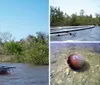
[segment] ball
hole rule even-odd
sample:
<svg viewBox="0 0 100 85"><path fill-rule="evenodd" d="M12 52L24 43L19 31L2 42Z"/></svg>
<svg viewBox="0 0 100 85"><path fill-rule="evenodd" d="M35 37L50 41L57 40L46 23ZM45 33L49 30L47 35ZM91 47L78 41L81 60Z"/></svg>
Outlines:
<svg viewBox="0 0 100 85"><path fill-rule="evenodd" d="M83 58L80 54L73 54L68 57L68 62L69 66L73 69L78 69L82 68L85 62L84 56Z"/></svg>

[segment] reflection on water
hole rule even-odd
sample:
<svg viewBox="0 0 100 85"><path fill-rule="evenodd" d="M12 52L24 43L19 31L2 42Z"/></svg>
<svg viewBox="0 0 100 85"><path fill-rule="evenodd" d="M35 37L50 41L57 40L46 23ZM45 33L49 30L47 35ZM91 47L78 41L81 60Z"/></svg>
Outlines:
<svg viewBox="0 0 100 85"><path fill-rule="evenodd" d="M77 31L69 33L63 33L55 34L51 34L50 39L51 37L51 41L63 41L74 40L78 41L76 40L81 41L85 41L83 40L88 41L100 41L100 26L97 26L97 27L90 29Z"/></svg>
<svg viewBox="0 0 100 85"><path fill-rule="evenodd" d="M7 75L0 75L0 85L48 85L48 67L46 66L32 66L28 64L24 64L18 63L20 64L4 63L6 64L2 63L1 62L0 66L4 65L7 66L15 66L16 68L12 70L11 69L11 74Z"/></svg>

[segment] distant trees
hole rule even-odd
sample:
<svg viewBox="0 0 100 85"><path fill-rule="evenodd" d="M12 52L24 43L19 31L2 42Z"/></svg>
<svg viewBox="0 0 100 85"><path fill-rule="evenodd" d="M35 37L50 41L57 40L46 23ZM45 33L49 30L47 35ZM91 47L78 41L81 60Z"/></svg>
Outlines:
<svg viewBox="0 0 100 85"><path fill-rule="evenodd" d="M0 32L0 40L3 42L10 41L12 38L12 34L9 32Z"/></svg>
<svg viewBox="0 0 100 85"><path fill-rule="evenodd" d="M77 25L77 21L76 23L77 19L77 15L76 14L72 14L71 16L71 20L70 25L74 25L72 26Z"/></svg>
<svg viewBox="0 0 100 85"><path fill-rule="evenodd" d="M22 39L19 41L15 41L13 40L7 41L9 37L10 36L5 35L6 37L4 40L6 41L2 42L1 40L2 45L1 46L2 49L1 50L2 55L3 55L7 56L5 57L12 56L10 60L12 62L21 62L30 63L37 64L41 64L45 65L43 64L48 64L49 49L48 36L49 35L45 35L47 34L40 32L35 33L37 34L36 36L32 35L28 35L26 39Z"/></svg>
<svg viewBox="0 0 100 85"><path fill-rule="evenodd" d="M96 19L96 23L100 25L100 14L96 13L95 12Z"/></svg>
<svg viewBox="0 0 100 85"><path fill-rule="evenodd" d="M43 44L44 44L48 43L45 41L47 41L47 37L45 33L39 32L35 33L37 34L37 41Z"/></svg>
<svg viewBox="0 0 100 85"><path fill-rule="evenodd" d="M83 16L84 12L84 10L82 8L80 11L80 16Z"/></svg>
<svg viewBox="0 0 100 85"><path fill-rule="evenodd" d="M51 26L54 26L63 25L64 18L63 13L64 12L60 11L60 8L56 8L55 6L55 9L52 5L50 8L51 13L50 16L50 20Z"/></svg>
<svg viewBox="0 0 100 85"><path fill-rule="evenodd" d="M10 42L5 42L3 45L3 54L10 55L20 55L22 51L21 45L19 43L12 41L8 41Z"/></svg>
<svg viewBox="0 0 100 85"><path fill-rule="evenodd" d="M59 7L55 7L51 6L50 9L51 13L50 11L50 25L51 27L58 26L72 26L77 25L75 26L80 25L100 25L100 14L98 14L96 13L94 18L92 15L93 14L88 15L84 15L85 12L82 8L80 11L80 15L77 15L77 13L75 13L70 16L62 11L61 11Z"/></svg>

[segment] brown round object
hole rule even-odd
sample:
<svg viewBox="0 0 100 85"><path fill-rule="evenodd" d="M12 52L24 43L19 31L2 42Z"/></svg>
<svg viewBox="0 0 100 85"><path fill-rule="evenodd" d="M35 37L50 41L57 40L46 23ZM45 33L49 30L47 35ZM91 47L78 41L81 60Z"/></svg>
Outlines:
<svg viewBox="0 0 100 85"><path fill-rule="evenodd" d="M79 69L83 66L85 62L84 57L80 56L82 55L77 54L73 54L68 57L68 62L71 68L75 69Z"/></svg>

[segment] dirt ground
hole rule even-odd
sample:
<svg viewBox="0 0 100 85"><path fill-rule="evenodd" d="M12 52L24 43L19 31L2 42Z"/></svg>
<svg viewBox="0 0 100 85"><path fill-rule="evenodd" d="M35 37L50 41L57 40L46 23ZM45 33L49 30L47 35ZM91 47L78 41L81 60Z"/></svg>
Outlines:
<svg viewBox="0 0 100 85"><path fill-rule="evenodd" d="M50 73L51 81L50 80L51 84L52 85L100 85L100 44L73 44L75 43L71 44L62 44L58 43L60 44L54 43L56 44L51 43L51 56L50 54L51 59L51 63L50 67L51 69ZM84 66L84 67L77 71L72 70L67 63L68 56L69 56L74 53L78 53L82 55L85 59L86 63Z"/></svg>

